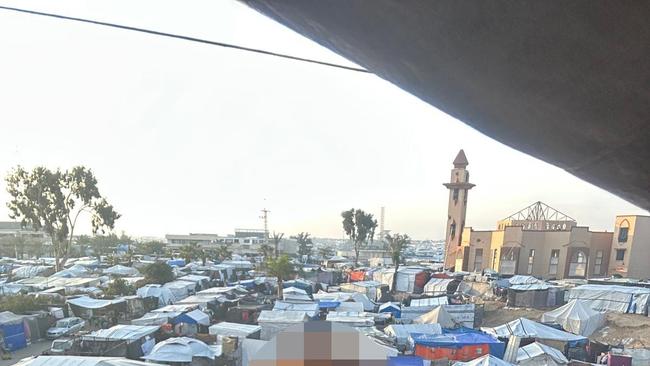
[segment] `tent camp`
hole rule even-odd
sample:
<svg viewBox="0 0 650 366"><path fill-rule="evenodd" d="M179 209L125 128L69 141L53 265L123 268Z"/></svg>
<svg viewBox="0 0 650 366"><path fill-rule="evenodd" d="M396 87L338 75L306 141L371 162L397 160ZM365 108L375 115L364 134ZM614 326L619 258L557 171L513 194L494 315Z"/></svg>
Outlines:
<svg viewBox="0 0 650 366"><path fill-rule="evenodd" d="M447 295L449 290L451 289L450 286L455 280L451 278L431 278L426 284L423 291L426 295L439 296Z"/></svg>
<svg viewBox="0 0 650 366"><path fill-rule="evenodd" d="M381 296L381 291L380 289L382 284L378 282L374 281L358 281L360 282L345 283L341 284L340 288L342 292L358 293L366 295L369 299L374 301L378 300Z"/></svg>
<svg viewBox="0 0 650 366"><path fill-rule="evenodd" d="M131 320L131 325L141 325L139 326L148 325L152 326L155 325L161 325L166 323L170 323L172 319L182 314L181 312L149 312L139 318Z"/></svg>
<svg viewBox="0 0 650 366"><path fill-rule="evenodd" d="M448 304L448 297L446 296L441 296L439 297L426 298L418 299L411 299L410 304L411 307L435 306L446 304Z"/></svg>
<svg viewBox="0 0 650 366"><path fill-rule="evenodd" d="M82 296L75 298L68 298L66 302L69 304L72 310L75 315L86 319L96 315L111 312L126 312L127 308L127 303L125 299L121 298L110 300L95 299L87 296Z"/></svg>
<svg viewBox="0 0 650 366"><path fill-rule="evenodd" d="M114 356L127 357L137 359L148 353L155 342L155 334L158 330L160 326L117 325L107 329L101 329L81 337L83 347L88 351L95 349L102 349L107 350L105 354L108 356Z"/></svg>
<svg viewBox="0 0 650 366"><path fill-rule="evenodd" d="M409 341L414 347L414 354L429 360L447 359L455 361L469 361L474 359L478 356L490 354L499 358L502 358L505 351L505 344L492 336L478 331L464 330L466 331L455 333L450 333L435 335L411 333Z"/></svg>
<svg viewBox="0 0 650 366"><path fill-rule="evenodd" d="M196 284L191 282L181 281L180 280L169 282L164 284L163 287L169 289L173 294L176 300L181 300L187 297L195 292L196 288Z"/></svg>
<svg viewBox="0 0 650 366"><path fill-rule="evenodd" d="M186 313L182 313L182 314L172 319L172 324L177 324L181 323L208 326L210 325L210 319L209 315L200 310L196 309Z"/></svg>
<svg viewBox="0 0 650 366"><path fill-rule="evenodd" d="M393 324L386 327L383 331L388 335L395 338L397 345L401 347L407 347L409 344L409 336L411 333L428 334L442 334L442 329L440 324Z"/></svg>
<svg viewBox="0 0 650 366"><path fill-rule="evenodd" d="M257 320L257 321L261 328L261 340L269 340L275 336L274 335L292 325L308 321L309 317L304 311L278 311L262 310Z"/></svg>
<svg viewBox="0 0 650 366"><path fill-rule="evenodd" d="M491 328L482 328L483 330L500 338L507 338L513 335L517 336L523 339L533 339L543 341L547 344L549 340L555 344L566 344L570 347L586 344L588 341L587 337L570 333L524 318L519 318L497 327Z"/></svg>
<svg viewBox="0 0 650 366"><path fill-rule="evenodd" d="M355 312L360 313L364 312L364 307L363 303L357 302L343 302L339 304L339 305L336 309L337 312Z"/></svg>
<svg viewBox="0 0 650 366"><path fill-rule="evenodd" d="M542 315L541 320L544 323L556 323L561 325L566 331L588 337L603 326L606 320L605 315L590 308L588 303L582 300L574 299L565 305Z"/></svg>
<svg viewBox="0 0 650 366"><path fill-rule="evenodd" d="M586 301L592 309L603 312L613 312L626 313L647 314L648 305L650 298L650 289L639 287L611 285L593 285L589 284L575 287L570 289L568 297L570 300L577 299Z"/></svg>
<svg viewBox="0 0 650 366"><path fill-rule="evenodd" d="M398 270L397 274L396 287L396 291L401 292L418 293L422 293L423 290L429 278L429 272L426 271L425 268L419 267L403 267Z"/></svg>
<svg viewBox="0 0 650 366"><path fill-rule="evenodd" d="M146 363L142 361L138 361L119 357L102 357L80 356L74 356L68 355L62 356L56 355L58 356L38 356L21 360L14 364L14 366L152 366L163 365L155 363Z"/></svg>
<svg viewBox="0 0 650 366"><path fill-rule="evenodd" d="M560 350L554 348L538 342L534 342L518 349L516 362L519 366L553 366L566 365L569 361Z"/></svg>
<svg viewBox="0 0 650 366"><path fill-rule="evenodd" d="M470 361L464 362L457 362L452 365L454 366L514 366L510 363L496 357L488 354L488 355L483 356Z"/></svg>
<svg viewBox="0 0 650 366"><path fill-rule="evenodd" d="M167 288L163 287L158 284L148 284L144 286L139 288L136 292L137 296L144 298L149 297L154 297L158 298L159 306L163 306L167 305L172 304L176 301L176 299L172 292Z"/></svg>
<svg viewBox="0 0 650 366"><path fill-rule="evenodd" d="M413 319L413 324L439 324L443 328L453 328L459 325L446 310L444 306L439 306L432 310Z"/></svg>
<svg viewBox="0 0 650 366"><path fill-rule="evenodd" d="M400 318L401 316L401 307L399 303L390 302L386 302L386 303L380 305L378 311L380 313L390 313L392 314L394 318Z"/></svg>

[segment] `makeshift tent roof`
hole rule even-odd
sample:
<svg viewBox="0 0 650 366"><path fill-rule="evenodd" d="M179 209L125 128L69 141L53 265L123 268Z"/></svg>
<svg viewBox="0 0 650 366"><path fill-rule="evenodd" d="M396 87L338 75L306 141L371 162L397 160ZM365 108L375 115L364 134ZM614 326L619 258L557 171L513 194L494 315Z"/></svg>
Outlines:
<svg viewBox="0 0 650 366"><path fill-rule="evenodd" d="M13 279L31 278L40 275L45 272L52 270L53 266L26 266L17 268L12 271ZM47 275L46 273L42 275Z"/></svg>
<svg viewBox="0 0 650 366"><path fill-rule="evenodd" d="M319 293L313 294L314 299L331 301L335 301L342 302L347 301L351 299L353 294L352 293L340 292L334 292L330 293L321 291L317 292Z"/></svg>
<svg viewBox="0 0 650 366"><path fill-rule="evenodd" d="M197 275L189 274L191 275L188 275L178 278L178 280L191 282L198 283L204 281L209 281L211 277L207 276Z"/></svg>
<svg viewBox="0 0 650 366"><path fill-rule="evenodd" d="M222 322L210 326L208 330L210 335L234 336L238 337L245 338L261 330L261 327L257 325L251 325L236 323L226 322Z"/></svg>
<svg viewBox="0 0 650 366"><path fill-rule="evenodd" d="M0 312L0 325L11 324L15 324L22 323L24 318L23 316L20 316L13 313L9 311L2 311L4 312Z"/></svg>
<svg viewBox="0 0 650 366"><path fill-rule="evenodd" d="M329 312L326 319L328 322L343 323L352 326L364 327L365 326L374 326L375 322L374 319L374 315L370 313L358 312Z"/></svg>
<svg viewBox="0 0 650 366"><path fill-rule="evenodd" d="M29 358L21 360L14 364L14 366L155 366L161 364L151 363L146 363L142 361L137 361L119 357L97 357L61 355L63 356L40 356L33 358Z"/></svg>
<svg viewBox="0 0 650 366"><path fill-rule="evenodd" d="M108 268L103 271L104 274L107 274L117 276L139 276L140 274L138 270L134 268L120 265L119 264L112 267Z"/></svg>
<svg viewBox="0 0 650 366"><path fill-rule="evenodd" d="M208 294L221 294L232 293L236 288L237 290L237 286L229 286L227 287L214 287L203 290L198 292L199 295Z"/></svg>
<svg viewBox="0 0 650 366"><path fill-rule="evenodd" d="M366 294L358 293L353 293L351 297L353 301L362 303L365 311L374 311L375 305L368 297Z"/></svg>
<svg viewBox="0 0 650 366"><path fill-rule="evenodd" d="M178 337L174 338L170 338L155 345L148 355L142 357L143 359L162 362L192 362L194 357L200 357L212 359L219 355L216 351L201 341L193 338L183 337Z"/></svg>
<svg viewBox="0 0 650 366"><path fill-rule="evenodd" d="M461 348L468 345L487 344L490 349L490 354L502 359L505 349L505 344L492 336L481 332L469 331L464 332L441 334L427 334L411 333L410 336L409 342L415 345L421 345L426 347L457 348Z"/></svg>
<svg viewBox="0 0 650 366"><path fill-rule="evenodd" d="M129 342L135 341L155 332L159 329L159 326L148 326L126 325L116 325L108 329L101 329L86 335L82 336L82 340L95 340L99 339L122 340Z"/></svg>
<svg viewBox="0 0 650 366"><path fill-rule="evenodd" d="M314 317L318 314L319 310L318 303L312 302L307 302L293 303L282 301L276 301L273 310L276 311L301 311L306 313L309 317Z"/></svg>
<svg viewBox="0 0 650 366"><path fill-rule="evenodd" d="M386 303L381 304L378 309L379 314L380 313L392 313L395 318L400 318L401 316L401 307L399 303L386 302Z"/></svg>
<svg viewBox="0 0 650 366"><path fill-rule="evenodd" d="M265 345L266 345L267 341L252 339L243 339L241 350L242 348L241 366L248 366L253 356Z"/></svg>
<svg viewBox="0 0 650 366"><path fill-rule="evenodd" d="M200 294L198 295L193 295L186 298L177 302L176 304L194 304L198 305L202 307L207 307L211 303L215 303L221 299L226 297L225 296L216 294Z"/></svg>
<svg viewBox="0 0 650 366"><path fill-rule="evenodd" d="M185 261L182 259L171 259L167 261L167 263L168 265L174 267L184 267L185 265Z"/></svg>
<svg viewBox="0 0 650 366"><path fill-rule="evenodd" d="M605 324L605 314L595 311L590 308L588 303L583 300L574 299L563 306L542 315L541 321L545 323L556 323L562 325L563 329L572 333L581 335L588 337Z"/></svg>
<svg viewBox="0 0 650 366"><path fill-rule="evenodd" d="M535 365L564 365L568 364L568 360L561 351L557 349L538 342L534 342L518 349L517 356L517 364L521 365L525 365L533 363L532 360L539 360L539 362L534 362Z"/></svg>
<svg viewBox="0 0 650 366"><path fill-rule="evenodd" d="M508 290L519 291L531 291L542 290L546 290L554 286L548 285L550 284L540 282L540 283L529 284L515 285L511 285Z"/></svg>
<svg viewBox="0 0 650 366"><path fill-rule="evenodd" d="M332 262L340 262L347 261L348 259L344 257L340 256L334 256L328 259L327 260L327 261Z"/></svg>
<svg viewBox="0 0 650 366"><path fill-rule="evenodd" d="M522 275L515 275L507 279L511 286L512 285L525 285L539 283L544 282L532 276Z"/></svg>
<svg viewBox="0 0 650 366"><path fill-rule="evenodd" d="M277 311L263 310L258 317L257 321L264 323L295 323L304 322L308 320L308 315L303 311Z"/></svg>
<svg viewBox="0 0 650 366"><path fill-rule="evenodd" d="M296 287L287 287L283 289L283 294L290 294L288 293L295 294L302 294L307 295L307 291L304 290Z"/></svg>
<svg viewBox="0 0 650 366"><path fill-rule="evenodd" d="M365 311L363 303L357 302L342 302L336 309L337 312L355 312L360 313Z"/></svg>
<svg viewBox="0 0 650 366"><path fill-rule="evenodd" d="M341 303L342 302L335 301L319 300L318 303L319 308L322 309L333 309L338 307Z"/></svg>
<svg viewBox="0 0 650 366"><path fill-rule="evenodd" d="M492 328L482 328L486 331L499 337L507 337L514 335L523 338L529 338L547 340L552 340L564 342L581 343L587 340L586 337L570 333L544 325L540 323L524 318L519 318L500 326Z"/></svg>
<svg viewBox="0 0 650 366"><path fill-rule="evenodd" d="M447 289L450 283L454 281L454 279L446 278L431 278L424 287L423 292L427 294L440 295L447 295Z"/></svg>
<svg viewBox="0 0 650 366"><path fill-rule="evenodd" d="M224 265L228 265L233 267L237 269L253 269L254 267L250 261L238 260L226 260L228 261L224 261L220 264Z"/></svg>
<svg viewBox="0 0 650 366"><path fill-rule="evenodd" d="M650 289L640 287L609 285L582 285L570 289L568 299L578 299L588 301L589 305L592 309L605 312L610 311L625 313L629 313L646 314L650 297Z"/></svg>
<svg viewBox="0 0 650 366"><path fill-rule="evenodd" d="M412 320L414 324L440 324L441 327L446 328L452 328L458 325L456 322L443 306L440 306Z"/></svg>
<svg viewBox="0 0 650 366"><path fill-rule="evenodd" d="M121 298L112 300L105 300L95 299L85 296L76 298L68 299L66 303L73 305L83 308L88 309L99 309L107 307L113 305L123 303L127 300Z"/></svg>
<svg viewBox="0 0 650 366"><path fill-rule="evenodd" d="M327 353L328 359L337 360L386 360L390 357L398 354L396 349L380 345L355 329L341 324L331 323L325 326L320 322L309 322L302 324L294 325L277 334L275 338L259 349L251 358L248 366L261 366L280 361L291 363L297 362L302 363L309 350L322 349L322 342L324 338L331 340ZM318 333L318 336L306 336L310 333ZM296 346L292 347L283 346L290 344ZM356 347L349 347L353 343Z"/></svg>
<svg viewBox="0 0 650 366"><path fill-rule="evenodd" d="M170 322L170 320L182 314L181 312L149 312L140 318L135 319L131 320L131 325L161 325Z"/></svg>
<svg viewBox="0 0 650 366"><path fill-rule="evenodd" d="M442 334L442 329L440 324L393 324L383 329L385 334L395 337L397 345L403 346L408 344L409 335L412 333L427 334Z"/></svg>
<svg viewBox="0 0 650 366"><path fill-rule="evenodd" d="M196 309L186 313L184 313L176 317L172 321L172 323L177 324L179 323L196 324L207 326L211 325L210 324L210 318L207 314L200 310Z"/></svg>
<svg viewBox="0 0 650 366"><path fill-rule="evenodd" d="M67 269L62 270L53 274L51 277L62 277L67 278L76 277L80 277L88 274L89 272L85 266L78 264L76 264Z"/></svg>
<svg viewBox="0 0 650 366"><path fill-rule="evenodd" d="M514 365L490 354L483 356L467 362L455 362L452 366L512 366Z"/></svg>
<svg viewBox="0 0 650 366"><path fill-rule="evenodd" d="M411 299L410 306L411 307L421 307L426 306L426 307L443 305L444 304L448 304L448 300L447 296L442 296L438 297L418 299Z"/></svg>
<svg viewBox="0 0 650 366"><path fill-rule="evenodd" d="M190 311L197 307L195 304L179 304L175 305L168 305L161 308L155 309L150 312L153 312L161 313L176 312L185 312Z"/></svg>

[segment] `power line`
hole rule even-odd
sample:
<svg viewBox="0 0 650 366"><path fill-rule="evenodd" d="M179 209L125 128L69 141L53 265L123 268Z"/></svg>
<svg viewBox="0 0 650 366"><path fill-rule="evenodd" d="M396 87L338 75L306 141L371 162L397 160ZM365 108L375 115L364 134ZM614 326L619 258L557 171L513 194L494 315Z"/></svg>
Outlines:
<svg viewBox="0 0 650 366"><path fill-rule="evenodd" d="M223 47L228 48L272 56L298 61L306 62L326 66L364 73L372 73L366 69L353 67L337 64L311 59L247 47L227 43L212 41L204 39L181 35L147 29L88 19L67 16L24 9L2 6L0 6L0 9L5 10L19 12L23 13L79 22L92 24L115 28L161 36Z"/></svg>

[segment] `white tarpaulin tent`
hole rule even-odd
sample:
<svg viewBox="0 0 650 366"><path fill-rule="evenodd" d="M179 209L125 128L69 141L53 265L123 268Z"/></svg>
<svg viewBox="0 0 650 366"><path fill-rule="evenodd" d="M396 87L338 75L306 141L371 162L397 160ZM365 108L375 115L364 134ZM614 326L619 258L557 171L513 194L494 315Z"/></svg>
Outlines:
<svg viewBox="0 0 650 366"><path fill-rule="evenodd" d="M14 364L14 366L150 366L163 365L154 363L146 363L142 361L137 361L119 357L99 357L60 355L62 356L40 356L33 358L29 358L21 360Z"/></svg>
<svg viewBox="0 0 650 366"><path fill-rule="evenodd" d="M187 297L192 293L193 293L196 287L195 283L184 281L179 281L175 281L169 282L163 285L163 287L169 289L174 295L177 300L181 300Z"/></svg>
<svg viewBox="0 0 650 366"><path fill-rule="evenodd" d="M561 351L557 349L538 342L534 342L518 349L516 362L519 366L556 366L568 364L568 360Z"/></svg>
<svg viewBox="0 0 650 366"><path fill-rule="evenodd" d="M414 293L416 288L416 277L424 271L424 268L410 267L405 267L399 269L397 273L396 286L396 290L400 292L405 292Z"/></svg>
<svg viewBox="0 0 650 366"><path fill-rule="evenodd" d="M67 269L62 270L52 275L51 277L60 277L69 278L78 277L82 277L88 274L89 272L87 268L82 265L78 264L74 264L74 265Z"/></svg>
<svg viewBox="0 0 650 366"><path fill-rule="evenodd" d="M398 346L408 346L409 344L408 340L411 333L416 333L433 335L442 334L442 328L440 324L393 324L383 329L384 333L395 338Z"/></svg>
<svg viewBox="0 0 650 366"><path fill-rule="evenodd" d="M191 363L194 357L201 357L210 359L214 359L221 354L201 341L193 338L183 337L177 337L175 338L170 338L155 345L151 351L147 356L143 356L142 358L147 360L163 362L186 362Z"/></svg>
<svg viewBox="0 0 650 366"><path fill-rule="evenodd" d="M507 362L489 354L484 356L483 356L467 362L455 362L452 366L513 366L513 364Z"/></svg>
<svg viewBox="0 0 650 366"><path fill-rule="evenodd" d="M440 306L412 320L414 324L438 324L444 328L455 328L458 324L446 310L444 306Z"/></svg>
<svg viewBox="0 0 650 366"><path fill-rule="evenodd" d="M650 297L650 289L639 287L611 285L582 285L570 289L568 297L571 301L573 299L586 300L592 309L603 312L614 311L612 312L627 313L646 314Z"/></svg>
<svg viewBox="0 0 650 366"><path fill-rule="evenodd" d="M526 318L519 318L505 324L492 328L482 328L485 332L493 334L497 337L506 338L513 335L523 338L529 338L545 340L551 340L563 342L578 342L587 341L586 337L570 333L544 325Z"/></svg>
<svg viewBox="0 0 650 366"><path fill-rule="evenodd" d="M532 284L540 283L544 282L532 276L524 275L514 275L508 279L508 282L512 285L528 285Z"/></svg>
<svg viewBox="0 0 650 366"><path fill-rule="evenodd" d="M337 312L358 312L356 313L364 312L364 307L363 303L357 302L341 302L339 306L336 309Z"/></svg>
<svg viewBox="0 0 650 366"><path fill-rule="evenodd" d="M105 274L116 276L139 276L140 274L138 270L134 268L121 265L120 266L119 264L112 267L106 269L102 272Z"/></svg>
<svg viewBox="0 0 650 366"><path fill-rule="evenodd" d="M131 320L131 325L161 325L169 322L176 317L182 314L181 312L148 312L143 316L139 318Z"/></svg>
<svg viewBox="0 0 650 366"><path fill-rule="evenodd" d="M74 305L82 308L89 309L100 309L109 306L117 304L123 303L127 300L123 299L105 300L95 299L85 296L66 300L68 304Z"/></svg>
<svg viewBox="0 0 650 366"><path fill-rule="evenodd" d="M258 317L257 322L262 327L260 339L265 340L270 340L277 333L292 325L308 321L309 317L304 311L277 311L263 310Z"/></svg>
<svg viewBox="0 0 650 366"><path fill-rule="evenodd" d="M329 322L340 323L355 327L369 327L374 326L375 322L373 313L357 312L328 312L326 320Z"/></svg>
<svg viewBox="0 0 650 366"><path fill-rule="evenodd" d="M447 289L450 283L454 281L454 279L446 278L431 278L424 287L423 292L429 295L447 295Z"/></svg>
<svg viewBox="0 0 650 366"><path fill-rule="evenodd" d="M148 297L157 297L158 299L159 306L163 306L167 305L172 304L176 301L176 299L172 292L167 288L163 287L158 284L148 284L138 289L136 293L139 297L143 298Z"/></svg>
<svg viewBox="0 0 650 366"><path fill-rule="evenodd" d="M82 336L82 340L94 340L98 339L121 340L126 341L129 343L140 339L157 331L161 327L157 326L148 326L126 325L116 325L108 329L101 329L93 332L87 335Z"/></svg>
<svg viewBox="0 0 650 366"><path fill-rule="evenodd" d="M222 322L210 326L208 329L209 334L213 335L230 336L245 338L257 332L261 332L261 327L257 325L251 325L236 323L226 322Z"/></svg>
<svg viewBox="0 0 650 366"><path fill-rule="evenodd" d="M12 271L13 279L19 279L30 278L38 276L45 272L52 270L54 268L51 266L25 266L23 267L17 268Z"/></svg>
<svg viewBox="0 0 650 366"><path fill-rule="evenodd" d="M442 296L438 297L427 298L417 299L412 299L410 303L410 307L436 306L442 305L444 304L448 304L448 300L447 296Z"/></svg>
<svg viewBox="0 0 650 366"><path fill-rule="evenodd" d="M582 335L588 337L605 324L605 314L596 311L590 308L588 303L582 300L574 299L563 306L542 315L541 321L545 323L556 323L562 325L563 329L572 333Z"/></svg>
<svg viewBox="0 0 650 366"><path fill-rule="evenodd" d="M312 302L302 302L294 303L282 301L276 301L273 308L273 311L302 311L306 313L309 317L315 317L319 312L319 307L318 303Z"/></svg>
<svg viewBox="0 0 650 366"><path fill-rule="evenodd" d="M253 356L265 345L266 345L267 341L258 340L254 339L244 339L242 343L242 361L241 366L249 366L249 363Z"/></svg>

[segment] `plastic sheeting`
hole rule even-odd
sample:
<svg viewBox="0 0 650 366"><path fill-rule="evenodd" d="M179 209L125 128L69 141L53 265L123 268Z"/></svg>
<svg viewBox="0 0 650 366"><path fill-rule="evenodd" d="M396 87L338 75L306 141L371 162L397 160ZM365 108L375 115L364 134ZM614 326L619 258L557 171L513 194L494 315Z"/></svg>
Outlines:
<svg viewBox="0 0 650 366"><path fill-rule="evenodd" d="M174 318L182 314L181 312L170 312L162 313L150 312L139 318L131 320L131 325L161 325L170 322Z"/></svg>
<svg viewBox="0 0 650 366"><path fill-rule="evenodd" d="M423 292L429 295L439 296L442 295L447 295L447 291L448 287L455 279L439 278L431 278L424 287Z"/></svg>
<svg viewBox="0 0 650 366"><path fill-rule="evenodd" d="M318 303L313 302L309 302L293 303L281 301L276 301L273 308L273 311L301 311L306 313L310 317L315 317L319 312L319 308Z"/></svg>
<svg viewBox="0 0 650 366"><path fill-rule="evenodd" d="M292 325L308 321L309 317L305 312L299 311L275 311L263 310L258 317L257 322L262 327L260 339L265 340L270 340L274 335Z"/></svg>
<svg viewBox="0 0 650 366"><path fill-rule="evenodd" d="M609 285L582 285L570 289L568 299L577 299L587 301L592 309L603 312L614 311L612 312L627 313L646 314L650 297L650 289L640 287Z"/></svg>
<svg viewBox="0 0 650 366"><path fill-rule="evenodd" d="M25 266L23 267L17 268L12 271L12 276L13 274L14 279L19 279L30 278L38 276L42 274L51 271L53 267L49 266Z"/></svg>
<svg viewBox="0 0 650 366"><path fill-rule="evenodd" d="M138 289L136 293L139 297L143 298L148 297L157 297L158 299L159 306L163 306L167 305L172 304L176 301L176 299L172 292L167 288L165 288L158 284L148 284Z"/></svg>
<svg viewBox="0 0 650 366"><path fill-rule="evenodd" d="M210 326L208 330L211 335L233 336L238 337L245 338L257 332L261 331L261 326L227 322L222 322Z"/></svg>
<svg viewBox="0 0 650 366"><path fill-rule="evenodd" d="M155 332L159 329L159 326L148 326L126 325L116 325L108 329L101 329L87 335L81 336L83 340L105 339L116 340L123 340L128 342L132 342L140 339Z"/></svg>
<svg viewBox="0 0 650 366"><path fill-rule="evenodd" d="M89 272L87 268L82 265L78 264L74 264L74 265L67 269L62 270L53 274L51 277L61 277L65 278L82 277L88 274L89 274Z"/></svg>
<svg viewBox="0 0 650 366"><path fill-rule="evenodd" d="M114 357L99 357L77 356L39 356L35 358L20 360L13 366L151 366L162 365L154 363L146 363L142 361L137 361L124 358Z"/></svg>
<svg viewBox="0 0 650 366"><path fill-rule="evenodd" d="M108 268L103 271L104 274L107 274L117 276L139 276L140 272L136 269L134 268L121 265L115 265L115 266Z"/></svg>
<svg viewBox="0 0 650 366"><path fill-rule="evenodd" d="M554 348L538 342L534 342L518 349L516 361L518 365L529 366L543 366L547 365L551 366L558 365L566 365L569 361L560 350Z"/></svg>
<svg viewBox="0 0 650 366"><path fill-rule="evenodd" d="M413 320L413 324L438 324L444 328L453 328L459 324L455 321L452 317L445 309L443 306L440 306L425 314L421 315Z"/></svg>
<svg viewBox="0 0 650 366"><path fill-rule="evenodd" d="M181 323L196 324L200 325L209 326L210 324L210 317L205 313L197 309L180 315L176 317L171 322L175 324Z"/></svg>
<svg viewBox="0 0 650 366"><path fill-rule="evenodd" d="M370 313L358 312L329 312L326 319L329 322L340 323L345 324L350 326L361 327L370 327L375 325L374 315Z"/></svg>
<svg viewBox="0 0 650 366"><path fill-rule="evenodd" d="M587 338L583 336L570 333L544 325L540 323L524 318L519 318L500 326L492 328L481 328L486 331L493 334L498 337L506 338L513 335L523 338L529 338L545 340L551 340L563 342L568 342L574 344L586 342Z"/></svg>
<svg viewBox="0 0 650 366"><path fill-rule="evenodd" d="M437 306L445 304L448 304L448 300L447 296L443 296L439 297L428 298L418 299L411 299L410 306L411 307L424 307Z"/></svg>
<svg viewBox="0 0 650 366"><path fill-rule="evenodd" d="M70 299L67 300L67 303L73 305L83 308L88 309L99 309L107 307L113 305L123 303L127 300L123 299L105 300L95 299L86 296L82 296L82 297Z"/></svg>
<svg viewBox="0 0 650 366"><path fill-rule="evenodd" d="M408 346L408 341L410 333L429 334L442 334L442 328L440 324L393 324L383 329L385 334L395 337L398 346Z"/></svg>
<svg viewBox="0 0 650 366"><path fill-rule="evenodd" d="M163 288L169 289L177 300L181 300L187 297L192 293L193 293L196 285L192 282L180 281L174 281L163 284Z"/></svg>
<svg viewBox="0 0 650 366"><path fill-rule="evenodd" d="M572 333L581 335L588 337L605 324L606 319L604 314L591 309L588 303L582 300L578 300L574 299L565 305L542 315L541 321L545 323L556 323L562 325L563 329Z"/></svg>
<svg viewBox="0 0 650 366"><path fill-rule="evenodd" d="M489 354L484 356L483 356L467 362L455 362L452 366L514 366L510 363Z"/></svg>
<svg viewBox="0 0 650 366"><path fill-rule="evenodd" d="M490 354L499 358L502 358L505 351L505 344L492 336L481 332L473 331L464 331L464 332L435 335L413 333L410 335L409 342L414 345L420 345L425 347L438 348L450 348L459 349L466 346L477 345L488 345L490 350Z"/></svg>

